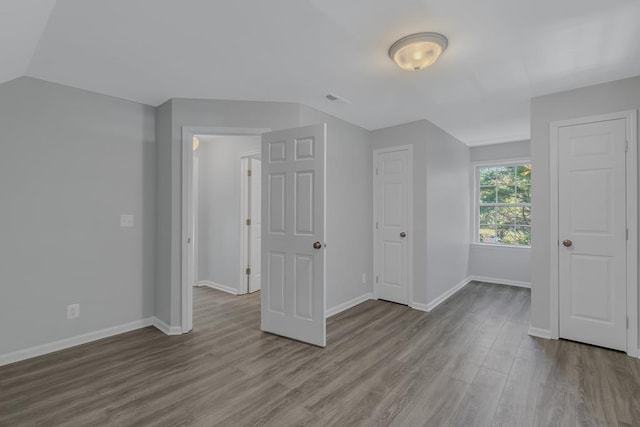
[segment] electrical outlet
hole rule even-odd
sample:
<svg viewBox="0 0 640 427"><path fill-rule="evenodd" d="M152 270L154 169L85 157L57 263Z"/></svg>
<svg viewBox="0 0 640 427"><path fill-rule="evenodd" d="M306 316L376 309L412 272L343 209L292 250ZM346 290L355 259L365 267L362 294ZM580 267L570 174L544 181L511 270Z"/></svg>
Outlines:
<svg viewBox="0 0 640 427"><path fill-rule="evenodd" d="M67 318L68 320L78 318L80 315L80 305L78 304L72 304L67 306Z"/></svg>
<svg viewBox="0 0 640 427"><path fill-rule="evenodd" d="M124 214L120 215L120 227L127 228L133 227L134 225L134 216L130 214Z"/></svg>
<svg viewBox="0 0 640 427"><path fill-rule="evenodd" d="M367 277L366 273L362 273L362 284L366 284L367 282Z"/></svg>

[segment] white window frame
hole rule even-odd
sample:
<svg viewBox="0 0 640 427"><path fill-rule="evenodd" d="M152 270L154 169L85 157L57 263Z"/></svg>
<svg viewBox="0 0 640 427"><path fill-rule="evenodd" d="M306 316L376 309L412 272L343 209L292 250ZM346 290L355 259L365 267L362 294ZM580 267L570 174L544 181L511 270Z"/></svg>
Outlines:
<svg viewBox="0 0 640 427"><path fill-rule="evenodd" d="M472 234L471 241L472 245L495 248L531 249L531 246L524 245L502 244L479 242L479 230L480 226L479 222L480 212L480 193L479 172L481 168L495 167L514 166L525 164L533 164L529 158L514 158L504 160L476 162L472 163L473 169L473 189L472 194L473 200L471 204L473 210L472 214L473 220ZM527 204L532 207L533 203Z"/></svg>

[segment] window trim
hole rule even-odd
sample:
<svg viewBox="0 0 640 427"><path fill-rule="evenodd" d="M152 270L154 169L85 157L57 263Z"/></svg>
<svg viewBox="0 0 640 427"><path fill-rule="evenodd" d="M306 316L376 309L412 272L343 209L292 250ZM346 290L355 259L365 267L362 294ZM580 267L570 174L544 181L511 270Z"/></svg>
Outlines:
<svg viewBox="0 0 640 427"><path fill-rule="evenodd" d="M529 158L509 158L511 159L493 160L472 162L473 178L473 188L472 195L473 199L471 204L472 208L472 215L473 221L471 241L472 245L481 247L526 249L532 247L529 245L500 244L480 242L478 238L479 234L480 204L479 200L480 196L479 173L480 168L507 166L516 166L524 164L533 164ZM532 206L531 202L528 206Z"/></svg>

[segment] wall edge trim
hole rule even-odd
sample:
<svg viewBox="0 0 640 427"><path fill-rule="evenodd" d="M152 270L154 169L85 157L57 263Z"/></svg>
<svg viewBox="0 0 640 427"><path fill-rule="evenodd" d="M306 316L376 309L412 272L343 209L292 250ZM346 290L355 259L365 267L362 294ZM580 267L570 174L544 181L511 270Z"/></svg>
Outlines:
<svg viewBox="0 0 640 427"><path fill-rule="evenodd" d="M347 301L343 303L326 310L325 315L326 318L330 317L347 310L373 298L372 292L369 292Z"/></svg>
<svg viewBox="0 0 640 427"><path fill-rule="evenodd" d="M546 339L551 339L551 331L547 329L538 328L536 327L530 326L528 331L528 335L535 337Z"/></svg>
<svg viewBox="0 0 640 427"><path fill-rule="evenodd" d="M199 281L197 285L197 286L202 287L207 287L235 295L238 295L238 290L235 288L225 285L209 281Z"/></svg>
<svg viewBox="0 0 640 427"><path fill-rule="evenodd" d="M115 326L85 333L71 337L11 352L0 356L0 366L6 365L63 350L102 339L150 326L155 325L154 321L155 317L150 317L144 319L138 320Z"/></svg>
<svg viewBox="0 0 640 427"><path fill-rule="evenodd" d="M467 277L450 289L446 291L436 298L429 303L426 304L426 311L431 311L443 303L452 296L471 282L471 278Z"/></svg>
<svg viewBox="0 0 640 427"><path fill-rule="evenodd" d="M524 282L507 279L494 278L490 277L472 275L467 278L471 281L475 281L505 285L526 288L531 288L531 282Z"/></svg>
<svg viewBox="0 0 640 427"><path fill-rule="evenodd" d="M171 326L166 323L160 319L154 316L152 319L152 325L157 329L166 335L170 336L177 335L182 335L182 328L179 326Z"/></svg>

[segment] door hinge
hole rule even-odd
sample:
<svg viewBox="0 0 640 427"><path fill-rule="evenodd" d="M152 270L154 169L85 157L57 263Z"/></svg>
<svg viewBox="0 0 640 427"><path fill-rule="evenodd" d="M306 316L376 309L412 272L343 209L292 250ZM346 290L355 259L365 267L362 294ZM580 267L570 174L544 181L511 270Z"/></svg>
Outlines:
<svg viewBox="0 0 640 427"><path fill-rule="evenodd" d="M375 173L377 176L379 174L378 169L379 168L376 168Z"/></svg>
<svg viewBox="0 0 640 427"><path fill-rule="evenodd" d="M252 175L252 170L248 169L250 170L247 170L247 176L251 177Z"/></svg>
<svg viewBox="0 0 640 427"><path fill-rule="evenodd" d="M625 140L625 152L628 152L629 147L629 143L628 140Z"/></svg>
<svg viewBox="0 0 640 427"><path fill-rule="evenodd" d="M376 220L376 229L379 229L379 224Z"/></svg>
<svg viewBox="0 0 640 427"><path fill-rule="evenodd" d="M626 320L626 328L629 329L629 318L627 315Z"/></svg>
<svg viewBox="0 0 640 427"><path fill-rule="evenodd" d="M627 227L626 232L626 239L628 242L629 238L629 230Z"/></svg>
<svg viewBox="0 0 640 427"><path fill-rule="evenodd" d="M376 283L380 282L379 281L379 279L377 275L376 277Z"/></svg>
<svg viewBox="0 0 640 427"><path fill-rule="evenodd" d="M246 219L246 224L247 226L251 226L251 219Z"/></svg>
<svg viewBox="0 0 640 427"><path fill-rule="evenodd" d="M249 275L251 274L251 270L250 268L246 268L245 273L247 274L245 275Z"/></svg>

